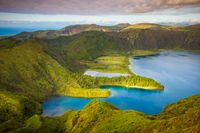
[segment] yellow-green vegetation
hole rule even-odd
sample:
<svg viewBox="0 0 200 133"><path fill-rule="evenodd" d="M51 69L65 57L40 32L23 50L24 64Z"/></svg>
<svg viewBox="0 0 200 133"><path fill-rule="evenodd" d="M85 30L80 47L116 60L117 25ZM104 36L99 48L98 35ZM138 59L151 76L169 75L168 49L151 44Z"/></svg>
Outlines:
<svg viewBox="0 0 200 133"><path fill-rule="evenodd" d="M127 55L123 55L116 54L112 55L104 56L99 57L93 61L82 61L82 64L87 64L85 65L89 66L89 70L100 71L98 72L119 73L129 73L130 75L131 76L123 77L124 76L118 77L108 78L104 77L100 77L92 78L89 76L78 74L78 76L75 76L80 85L86 85L86 88L95 87L106 85L117 86L123 86L129 88L149 89L150 90L160 90L164 88L162 85L153 80L152 79L143 77L133 74L130 70L128 66L129 64L129 56ZM137 50L136 49L133 53L134 55L139 56L144 56L149 55L158 54L157 51ZM88 81L93 84L89 84L88 86Z"/></svg>
<svg viewBox="0 0 200 133"><path fill-rule="evenodd" d="M39 42L33 41L26 41L26 42L10 47L5 48L5 47L1 49L0 53L0 57L1 65L0 63L1 72L0 70L1 78L1 89L5 90L26 96L30 97L40 102L46 97L53 95L62 95L78 97L108 97L111 93L107 90L101 90L97 88L103 84L104 80L101 80L102 84L95 78L84 76L81 74L79 74L79 78L73 76L73 73L66 68L61 65L54 59L45 52L43 50L43 42L37 41ZM154 81L147 80L144 78L140 78L139 81L137 76L133 81L129 76L127 81L121 78L120 80L105 78L106 82L106 86L109 83L113 85L119 85L124 86L131 87L135 84L135 87L146 87L157 88L161 88L158 83ZM120 64L120 63L127 67L127 57L121 56L118 55L113 62L114 65L116 63ZM110 62L111 57L105 57L97 59L101 62ZM90 85L87 85L88 81L91 82ZM150 86L154 84L156 86Z"/></svg>
<svg viewBox="0 0 200 133"><path fill-rule="evenodd" d="M36 113L40 114L41 112L41 108L40 104L32 100L27 97L23 96L15 95L9 92L5 91L0 91L0 123L3 122L7 121L11 119L16 119L20 120L24 118L30 117L32 115Z"/></svg>
<svg viewBox="0 0 200 133"><path fill-rule="evenodd" d="M99 98L101 97L102 98L111 96L110 95L110 94L109 90L102 90L98 88L92 88L88 89L76 88L78 89L74 88L68 89L69 88L61 90L58 91L58 96L59 94L62 95L74 97L80 97L91 98L95 98L99 97Z"/></svg>
<svg viewBox="0 0 200 133"><path fill-rule="evenodd" d="M73 76L74 79L80 84L82 88L95 88L106 85L111 86L121 86L129 88L137 88L141 89L156 90L160 90L164 89L164 86L163 86L159 83L154 80L149 78L143 77L133 74L130 76L124 77L124 76L108 78L106 77L95 77L95 78L90 76L79 74L81 73L74 73Z"/></svg>
<svg viewBox="0 0 200 133"><path fill-rule="evenodd" d="M103 78L101 77L97 78L98 84L104 86L102 85L115 86L121 86L129 88L148 89L146 90L160 90L164 89L164 86L163 86L154 80L149 78L139 76L135 75L130 75L132 76L125 77L121 76L119 77L107 78Z"/></svg>
<svg viewBox="0 0 200 133"><path fill-rule="evenodd" d="M118 73L131 73L128 66L129 64L129 56L125 55L113 54L114 55L101 56L96 59L93 61L81 61L81 63L87 65L89 68L89 70L92 70L100 72Z"/></svg>
<svg viewBox="0 0 200 133"><path fill-rule="evenodd" d="M186 31L184 32L188 31L187 26L164 26L161 28L168 30L177 31L181 31L183 32Z"/></svg>
<svg viewBox="0 0 200 133"><path fill-rule="evenodd" d="M66 46L67 50L66 50L68 58L73 59L78 61L83 60L92 60L102 55L119 52L124 53L122 52L127 51L127 49L126 47L120 48L123 47L113 41L112 37L106 35L106 33L94 31L92 32L88 32L79 34L74 37L75 39L68 45ZM75 38L76 36L78 38Z"/></svg>
<svg viewBox="0 0 200 133"><path fill-rule="evenodd" d="M137 24L131 25L123 29L122 31L132 29L146 29L158 27L160 26L156 24L145 23L147 24L143 23L145 24L140 23L142 24Z"/></svg>
<svg viewBox="0 0 200 133"><path fill-rule="evenodd" d="M102 98L105 93L105 98L110 93L103 90L96 89L94 90L86 88L82 89L75 79L72 79L71 72L62 66L55 60L50 56L44 52L41 46L42 44L39 45L40 42L30 41L26 42L21 44L13 47L5 48L1 49L0 54L0 62L1 60L0 66L1 72L0 70L1 78L0 76L1 84L0 83L1 89L5 90L33 98L37 101L42 101L46 97L50 95L58 95L77 96L82 97L85 93L85 96L94 97L98 97L98 93ZM73 89L75 90L73 93ZM96 94L93 96L91 95Z"/></svg>
<svg viewBox="0 0 200 133"><path fill-rule="evenodd" d="M41 46L36 43L36 42L29 41L25 43L16 47L7 49L2 49L0 52L0 58L1 62L0 66L1 72L0 70L1 78L0 77L2 89L3 89L31 97L38 101L42 101L45 97L52 94L55 90L55 88L57 89L62 88L69 85L72 86L79 86L74 82L72 82L72 80L68 74L67 76L67 71L48 55L43 52Z"/></svg>
<svg viewBox="0 0 200 133"><path fill-rule="evenodd" d="M25 123L27 129L28 128L37 129L41 127L42 121L41 123L41 119L39 115L33 115L32 117L28 119Z"/></svg>
<svg viewBox="0 0 200 133"><path fill-rule="evenodd" d="M121 45L121 43L113 38L112 36L108 36L107 33L95 31L91 31L89 32L84 32L73 36L65 37L60 37L53 39L45 40L46 45L43 45L46 52L55 59L61 64L68 68L70 71L77 72L84 72L87 67L79 62L84 61L93 61L97 58L104 55L107 55L115 53L119 53L121 54L128 51L129 47L125 45Z"/></svg>
<svg viewBox="0 0 200 133"><path fill-rule="evenodd" d="M158 55L159 54L159 50L132 50L131 53L132 53L134 57L140 57L149 56Z"/></svg>
<svg viewBox="0 0 200 133"><path fill-rule="evenodd" d="M127 77L105 78L95 78L73 72L82 72L86 70L88 66L81 64L83 60L89 62L90 66L106 71L127 71L127 58L125 59L123 54L132 53L132 50L139 49L147 50L152 49L186 49L193 50L199 49L199 25L189 26L183 27L188 30L180 30L176 27L166 29L162 26L150 24L134 25L130 30L119 30L122 28L116 28L121 32L114 32L92 31L83 32L81 26L73 31L76 35L66 37L62 36L64 31L49 31L29 33L23 33L19 35L13 36L0 40L0 128L0 132L42 132L47 133L56 132L60 133L69 132L158 132L197 132L200 128L199 124L200 114L199 108L200 98L199 94L169 106L160 114L156 116L148 116L138 112L132 111L121 111L109 104L95 100L86 106L83 110L77 111L68 111L63 115L59 117L51 118L41 116L41 102L50 95L64 95L76 97L106 97L110 95L109 91L97 88L102 85L113 85L131 87L136 87L150 89L163 89L163 86L151 79L134 75ZM135 55L145 55L153 54L146 51L136 51ZM116 59L110 55L118 54ZM96 63L92 61L96 59ZM121 66L116 68L116 65ZM88 30L94 30L89 28Z"/></svg>
<svg viewBox="0 0 200 133"><path fill-rule="evenodd" d="M77 133L84 132L97 133L101 132L108 133L120 132L127 133L131 132L144 133L144 132L153 133L157 132L162 133L180 132L183 133L199 133L200 121L199 122L200 116L200 96L199 94L181 100L176 103L170 105L165 108L160 114L152 116L150 115L146 115L142 113L131 110L126 110L122 111L110 104L96 100L94 100L85 106L82 110L78 111L66 111L64 115L56 117L50 118L37 115L34 115L27 120L21 125L19 125L14 129L10 131L27 132L52 132L62 133L66 132Z"/></svg>

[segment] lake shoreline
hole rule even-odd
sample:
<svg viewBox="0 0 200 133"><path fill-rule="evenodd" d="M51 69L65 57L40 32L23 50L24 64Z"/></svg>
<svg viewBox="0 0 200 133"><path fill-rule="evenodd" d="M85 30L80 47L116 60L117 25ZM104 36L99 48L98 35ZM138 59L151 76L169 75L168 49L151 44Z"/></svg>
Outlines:
<svg viewBox="0 0 200 133"><path fill-rule="evenodd" d="M99 77L104 77L113 78L122 76L127 77L127 78L131 76L135 76L136 74L132 71L130 67L131 63L131 59L147 57L152 56L158 56L160 54L157 50L156 53L154 50L153 52L151 51L146 52L145 50L146 53L141 56L136 56L136 57L133 55L125 56L126 59L125 60L124 64L127 64L128 68L128 73L122 73L116 72L116 73L114 72L100 71L89 69L84 72L84 76L85 75L91 76L96 78ZM114 84L103 84L98 87L100 88L102 86L116 86L123 87L129 89L137 89L153 91L162 91L164 90L164 86L159 83L157 84L160 84L160 87L148 86L142 86L136 85L132 86L132 85ZM96 73L96 75L94 74L88 74L88 72L92 72ZM153 80L155 79L151 78L149 79ZM111 76L108 76L110 74ZM115 76L112 75L117 75ZM136 75L139 76L141 75ZM107 77L106 75L107 74Z"/></svg>
<svg viewBox="0 0 200 133"><path fill-rule="evenodd" d="M163 91L164 90L164 86L163 88L149 87L135 86L119 85L105 85L107 84L100 86L100 88L103 87L108 87L106 86L111 87L122 87L128 89L133 89L142 90L155 91Z"/></svg>
<svg viewBox="0 0 200 133"><path fill-rule="evenodd" d="M164 59L168 65L167 61L169 64L173 64L174 60L181 61L180 59L184 59L184 64L188 64L187 66L187 67L191 67L189 64L194 63L195 65L192 65L192 67L196 66L196 63L198 64L199 63L194 60L189 60L188 58L193 58L193 56L197 56L197 55L186 53L184 53L168 52L171 54L165 54L159 53L161 54L157 56L159 57L142 58L141 60L135 60L132 58L134 62L131 63L132 67L136 71L133 71L139 75L148 74L141 68L144 68L142 66L147 67L149 71L152 72L152 68L153 68L153 72L155 71L159 78L151 77L149 74L145 77L150 77L154 79L158 79L162 78L159 75L163 75L162 79L163 78L164 78L170 81L167 85L164 80L165 85L165 88L160 89L152 87L142 87L138 85L136 86L129 86L117 84L109 84L109 82L105 83L101 82L99 86L101 91L102 90L109 90L111 94L111 96L104 98L99 98L102 102L103 101L113 104L121 110L125 110L127 109L139 111L149 115L153 114L157 114L161 111L162 111L165 106L175 102L180 99L190 95L195 94L199 91L197 90L192 90L195 92L188 93L185 89L185 93L183 87L174 88L171 84L174 83L176 87L178 83L171 82L171 76L165 76L161 73L160 72L160 70L162 70L166 68L167 73L165 74L170 75L170 71L173 74L179 73L179 71L174 72L174 68L170 68L170 70L164 63L163 65L163 61ZM77 106L75 110L78 110L83 108L90 100L95 99L99 99L97 98L77 97L63 96L65 97L60 96L63 97L60 99L66 99L70 105L72 107L66 106L66 109L74 109L73 105L71 105L71 102L81 101L82 102L81 107L77 109ZM161 65L156 65L156 69L155 67L155 62L150 63L147 61L153 60L157 59L159 64ZM175 81L177 77L177 82L181 82L182 84L182 80L178 80L180 78L177 74L174 78ZM148 67L147 65L143 65L143 61L149 64ZM184 95L179 94L179 93L182 89L184 94ZM185 54L189 57L185 58L187 57L180 55ZM137 67L141 61L141 67ZM163 84L163 80L159 80L159 82ZM187 73L183 67L183 72ZM174 89L178 92L174 94ZM167 89L164 92L163 89ZM179 66L180 63L176 64ZM171 59L169 60L165 60L166 59ZM157 67L161 69L157 69L157 68ZM116 101L120 101L119 103ZM173 57L175 56L176 58Z"/></svg>

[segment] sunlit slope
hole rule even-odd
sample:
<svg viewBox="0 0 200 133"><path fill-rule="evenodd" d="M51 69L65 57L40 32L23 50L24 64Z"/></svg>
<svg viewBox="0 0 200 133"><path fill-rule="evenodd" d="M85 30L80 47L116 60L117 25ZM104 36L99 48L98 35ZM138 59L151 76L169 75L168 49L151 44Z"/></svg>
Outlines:
<svg viewBox="0 0 200 133"><path fill-rule="evenodd" d="M72 89L75 89L74 94L76 91L76 96L84 96L81 93L80 86L75 79L73 79L69 71L58 63L57 61L43 51L43 48L41 42L33 41L28 41L17 46L11 48L1 49L0 54L0 58L1 62L0 66L1 70L0 72L1 76L1 89L16 93L25 95L33 98L38 101L42 101L46 97L53 94L61 94L73 96L70 92L72 92ZM99 89L94 92L97 96L101 93ZM89 89L85 94L90 93ZM83 88L83 93L85 91ZM106 92L101 91L104 93Z"/></svg>
<svg viewBox="0 0 200 133"><path fill-rule="evenodd" d="M147 29L159 27L161 26L157 24L145 23L139 23L141 24L136 24L130 25L123 29L121 30L123 31L133 29Z"/></svg>
<svg viewBox="0 0 200 133"><path fill-rule="evenodd" d="M68 84L63 81L69 81L65 79L70 79L70 76L67 75L67 71L63 68L54 60L48 55L43 52L41 46L37 44L37 42L32 41L28 41L20 45L12 48L6 49L1 49L0 54L1 65L0 63L1 72L0 70L1 76L1 87L9 91L27 95L36 99L42 99L47 96L54 92L56 88L60 88L66 85L68 86ZM71 81L69 85L75 86L79 86L73 81Z"/></svg>

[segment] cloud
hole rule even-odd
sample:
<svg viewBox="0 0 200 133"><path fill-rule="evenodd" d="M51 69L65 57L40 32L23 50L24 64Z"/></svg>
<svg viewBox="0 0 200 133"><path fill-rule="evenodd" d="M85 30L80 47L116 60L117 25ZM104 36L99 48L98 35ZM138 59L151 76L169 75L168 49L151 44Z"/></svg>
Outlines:
<svg viewBox="0 0 200 133"><path fill-rule="evenodd" d="M92 23L106 25L122 23L152 23L171 22L178 22L176 23L185 22L189 22L200 23L200 18L199 14L191 14L177 15L165 14L167 13L159 14L151 13L127 15L105 15L101 16L95 15L97 16L91 15L52 15L32 14L12 13L0 13L0 22L4 21L3 25L8 24L10 24L7 22L26 22L41 23L41 25L44 25L43 21L44 22L49 22L51 23L56 22L58 26L58 22L62 23L75 24L90 24ZM24 26L24 23L19 25Z"/></svg>
<svg viewBox="0 0 200 133"><path fill-rule="evenodd" d="M192 6L198 8L200 4L200 0L0 0L0 12L5 12L26 13L48 14L67 14L88 15L105 15L111 14L109 15L118 14L125 14L142 13L154 11L162 9L175 8L181 8L187 6Z"/></svg>

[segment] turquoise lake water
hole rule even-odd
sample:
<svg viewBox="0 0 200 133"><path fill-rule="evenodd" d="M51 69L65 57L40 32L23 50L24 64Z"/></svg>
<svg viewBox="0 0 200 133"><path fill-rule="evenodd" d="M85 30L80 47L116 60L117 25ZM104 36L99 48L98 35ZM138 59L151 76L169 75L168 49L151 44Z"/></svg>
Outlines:
<svg viewBox="0 0 200 133"><path fill-rule="evenodd" d="M100 88L104 89L109 89L112 95L107 98L95 98L97 99L108 102L123 110L131 109L142 112L146 114L156 114L163 110L165 106L185 97L200 93L200 54L196 53L184 52L174 52L163 52L159 55L155 56L151 56L136 58L131 58L130 63L131 61L130 69L136 74L152 78L156 80L166 87L165 88L164 91L150 91L134 89L128 89L121 87L110 87L106 86ZM58 96L60 97L53 96L43 103L43 115L48 116L55 116L63 114L66 110L70 109L79 110L83 108L86 104L92 100L87 98L75 98L63 96Z"/></svg>

